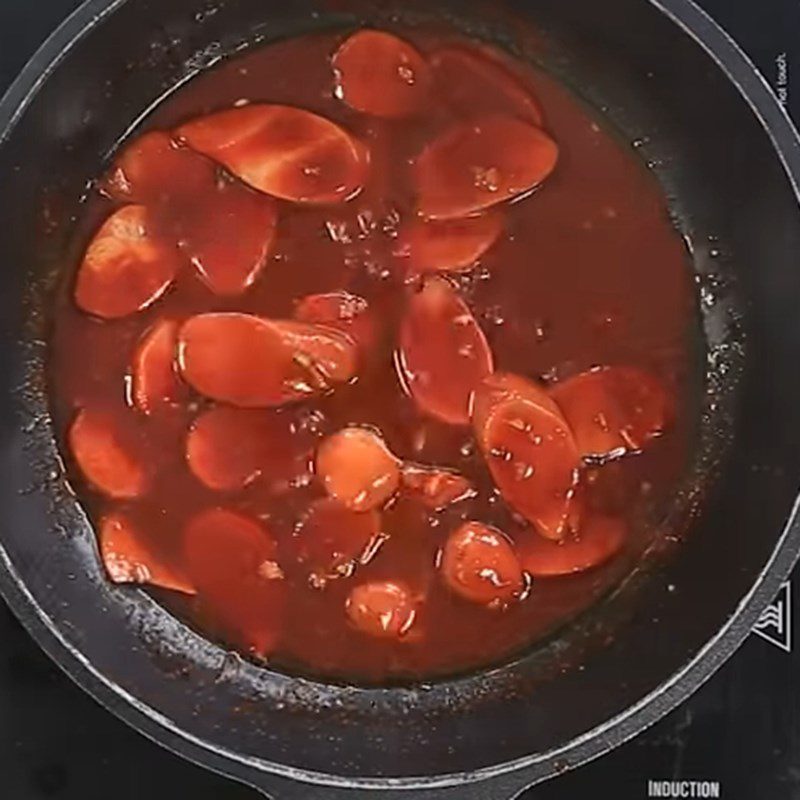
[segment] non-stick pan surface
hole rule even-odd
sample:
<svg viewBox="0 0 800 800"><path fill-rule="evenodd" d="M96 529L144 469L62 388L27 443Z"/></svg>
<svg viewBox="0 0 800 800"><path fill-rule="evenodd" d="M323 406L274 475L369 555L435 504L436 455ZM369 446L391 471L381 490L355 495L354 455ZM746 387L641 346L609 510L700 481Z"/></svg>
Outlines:
<svg viewBox="0 0 800 800"><path fill-rule="evenodd" d="M126 721L178 753L282 797L337 797L349 786L367 791L416 788L424 796L503 798L613 747L662 716L708 677L733 652L790 569L800 547L794 507L800 476L800 271L796 267L800 244L800 145L791 124L747 59L705 15L687 0L518 0L501 9L476 2L377 2L230 0L204 5L197 0L90 0L44 45L0 104L0 203L5 217L0 239L0 509L0 590L43 648L81 685ZM69 490L57 452L46 399L47 304L59 275L70 266L69 237L86 185L118 142L164 93L238 48L320 27L383 25L444 20L544 64L602 108L657 172L693 258L706 343L704 401L698 424L696 462L675 505L684 514L699 505L688 538L665 560L658 552L607 601L537 650L490 671L428 685L375 689L328 685L266 670L232 657L175 621L145 593L108 586L100 570L89 523Z"/></svg>

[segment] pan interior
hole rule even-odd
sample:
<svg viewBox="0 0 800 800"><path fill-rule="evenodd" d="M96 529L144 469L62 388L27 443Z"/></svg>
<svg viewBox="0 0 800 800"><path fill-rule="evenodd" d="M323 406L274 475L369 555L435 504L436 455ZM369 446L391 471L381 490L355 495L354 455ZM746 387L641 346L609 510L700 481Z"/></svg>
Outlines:
<svg viewBox="0 0 800 800"><path fill-rule="evenodd" d="M8 564L65 641L113 684L197 739L253 759L346 776L418 776L474 770L553 750L629 708L683 666L723 626L766 566L793 506L800 470L798 435L800 328L792 309L800 284L794 253L800 252L800 218L796 198L768 137L735 88L701 49L653 7L637 0L614 0L613 11L584 0L511 4L500 9L476 3L398 4L293 2L268 10L260 0L197 7L193 0L176 0L164 7L141 0L129 0L80 39L26 107L0 152L0 196L8 218L0 248L3 264L0 318L4 319L1 489L6 512L1 539ZM695 467L677 507L680 515L697 510L690 535L674 558L662 562L660 553L607 602L544 647L497 669L451 681L386 689L335 686L275 673L235 659L180 625L147 595L109 587L99 569L88 521L65 484L44 396L48 301L68 256L66 246L88 180L152 103L193 74L240 48L318 28L427 23L451 24L544 65L600 107L653 164L691 251L706 342L706 387Z"/></svg>

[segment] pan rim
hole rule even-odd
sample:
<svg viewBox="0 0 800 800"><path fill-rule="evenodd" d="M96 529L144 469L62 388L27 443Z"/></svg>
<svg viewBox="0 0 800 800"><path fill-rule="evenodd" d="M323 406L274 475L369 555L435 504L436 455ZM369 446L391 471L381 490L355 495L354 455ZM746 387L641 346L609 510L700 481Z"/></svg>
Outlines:
<svg viewBox="0 0 800 800"><path fill-rule="evenodd" d="M621 713L555 749L467 772L423 777L385 778L347 777L307 770L247 756L194 737L102 675L76 648L69 644L26 588L0 541L0 595L39 645L73 681L107 709L153 741L196 763L258 787L257 773L266 773L297 781L331 787L361 789L435 789L488 780L519 772L520 789L559 773L559 762L569 761L570 767L579 766L637 735L673 709L709 679L743 642L763 609L772 600L800 554L800 497L796 502L767 564L724 625L689 661L662 684ZM737 89L770 138L800 207L800 134L758 69L730 36L692 0L646 0L702 48ZM87 0L72 12L35 52L0 101L0 148L8 138L36 95L74 46L129 0Z"/></svg>

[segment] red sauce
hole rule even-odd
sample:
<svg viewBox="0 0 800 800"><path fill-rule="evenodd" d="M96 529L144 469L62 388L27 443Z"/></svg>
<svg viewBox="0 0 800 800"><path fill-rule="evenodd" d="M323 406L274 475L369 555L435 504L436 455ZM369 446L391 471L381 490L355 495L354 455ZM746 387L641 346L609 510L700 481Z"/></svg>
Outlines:
<svg viewBox="0 0 800 800"><path fill-rule="evenodd" d="M95 248L94 263L112 271L69 278L56 304L51 356L52 403L81 499L97 525L106 566L114 581L153 583L160 600L211 638L287 669L368 682L451 673L497 662L548 634L596 602L629 571L652 532L642 520L657 519L687 464L694 302L687 257L654 177L597 112L543 72L455 38L412 30L401 47L374 34L327 34L287 40L223 62L168 97L146 121L145 129L167 131L190 146L177 150L166 135L137 140L99 184L80 227L83 248L113 211L132 202L147 208L146 222ZM235 107L278 149L265 158L259 144L225 149L227 118L199 116ZM505 144L471 179L452 165L475 158L489 136ZM259 110L261 103L305 108L324 119ZM537 431L544 436L545 460L527 463ZM595 375L570 378L597 366L612 367L613 379ZM262 318L207 318L208 312L238 312ZM252 381L230 380L234 361ZM143 278L136 265L158 262ZM120 226L139 217L125 210Z"/></svg>

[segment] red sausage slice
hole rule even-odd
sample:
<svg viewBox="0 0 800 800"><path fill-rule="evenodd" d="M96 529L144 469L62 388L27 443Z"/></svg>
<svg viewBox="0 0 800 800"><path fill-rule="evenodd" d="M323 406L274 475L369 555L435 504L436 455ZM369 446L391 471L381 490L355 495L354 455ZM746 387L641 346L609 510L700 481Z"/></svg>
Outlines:
<svg viewBox="0 0 800 800"><path fill-rule="evenodd" d="M626 367L604 367L577 375L554 386L549 393L560 407L573 432L582 455L589 459L607 461L632 452L641 451L650 441L663 433L673 414L672 401L662 383L653 375L642 370Z"/></svg>
<svg viewBox="0 0 800 800"><path fill-rule="evenodd" d="M431 58L431 65L436 83L442 97L449 106L466 117L475 116L475 111L508 114L538 126L542 124L542 113L538 101L501 62L484 52L457 46L444 48L434 53Z"/></svg>
<svg viewBox="0 0 800 800"><path fill-rule="evenodd" d="M411 298L401 325L396 363L403 386L424 413L451 424L468 424L474 388L494 370L492 353L485 336L470 310L447 280L433 277L426 280L422 289Z"/></svg>
<svg viewBox="0 0 800 800"><path fill-rule="evenodd" d="M509 116L494 115L455 125L426 147L417 159L415 173L419 212L428 219L449 219L466 216L525 194L543 182L554 169L558 155L557 144L539 128Z"/></svg>
<svg viewBox="0 0 800 800"><path fill-rule="evenodd" d="M356 372L357 356L357 346L351 337L327 325L318 325L292 321L271 321L284 345L292 351L294 361L305 369L309 379L316 391L326 391L336 384L350 380Z"/></svg>
<svg viewBox="0 0 800 800"><path fill-rule="evenodd" d="M478 388L476 395L474 420L477 437L491 473L504 499L537 528L542 535L551 539L560 539L579 524L582 497L578 489L581 462L577 446L568 425L553 402L544 391L532 383L516 376L499 375L491 377Z"/></svg>
<svg viewBox="0 0 800 800"><path fill-rule="evenodd" d="M503 233L504 223L502 215L496 212L490 212L481 216L442 221L432 221L414 220L402 231L399 238L398 254L408 258L410 275L440 272L459 272L471 269L478 261L495 243Z"/></svg>
<svg viewBox="0 0 800 800"><path fill-rule="evenodd" d="M380 507L396 492L400 479L399 460L391 453L383 440L375 433L364 428L350 427L341 430L324 440L318 450L316 461L316 472L330 496L352 510L361 512Z"/></svg>
<svg viewBox="0 0 800 800"><path fill-rule="evenodd" d="M133 359L131 373L131 399L134 406L147 415L164 408L177 404L185 394L185 388L180 382L176 367L178 323L174 320L162 319L147 331L137 346Z"/></svg>
<svg viewBox="0 0 800 800"><path fill-rule="evenodd" d="M261 476L271 479L293 476L299 470L302 449L294 438L290 416L269 410L243 409L220 407L205 412L195 420L188 434L186 448L187 462L192 473L205 485L213 490L230 491L240 489Z"/></svg>
<svg viewBox="0 0 800 800"><path fill-rule="evenodd" d="M175 217L175 231L181 251L188 257L210 289L218 295L234 296L242 293L254 284L264 267L276 234L277 220L277 206L274 200L256 192L237 181L224 177L219 179L204 193L184 202Z"/></svg>
<svg viewBox="0 0 800 800"><path fill-rule="evenodd" d="M179 365L185 379L200 393L217 400L244 407L262 407L275 406L320 394L350 379L355 373L357 353L355 344L349 337L331 328L296 322L276 321L239 313L211 313L194 316L184 324L179 333Z"/></svg>
<svg viewBox="0 0 800 800"><path fill-rule="evenodd" d="M115 512L105 517L101 522L98 536L102 559L110 580L115 583L147 584L170 590L192 595L197 591L181 570L169 565L153 551L140 529L123 513Z"/></svg>
<svg viewBox="0 0 800 800"><path fill-rule="evenodd" d="M164 131L151 131L137 138L125 148L115 161L108 176L101 188L114 199L146 205L150 207L167 205L177 198L188 197L207 191L214 183L216 171L215 165L188 148L180 146Z"/></svg>
<svg viewBox="0 0 800 800"><path fill-rule="evenodd" d="M191 519L185 530L183 543L186 569L197 590L202 608L212 624L218 627L235 642L262 656L268 655L274 648L280 635L286 588L283 572L276 559L277 549L276 542L269 532L255 520L235 512L223 509L211 509L199 513Z"/></svg>
<svg viewBox="0 0 800 800"><path fill-rule="evenodd" d="M489 606L500 607L521 596L526 588L522 567L511 543L501 531L479 522L467 522L451 534L444 547L441 562L441 568L444 580L451 590L467 600Z"/></svg>
<svg viewBox="0 0 800 800"><path fill-rule="evenodd" d="M113 196L146 204L157 220L159 236L177 246L192 262L205 282L215 293L226 296L240 294L253 284L264 265L275 236L277 217L277 206L274 200L219 172L215 164L187 147L177 145L165 132L155 131L134 140L116 161L105 190Z"/></svg>
<svg viewBox="0 0 800 800"><path fill-rule="evenodd" d="M313 584L321 587L329 579L351 576L359 561L367 561L373 554L380 540L381 517L375 510L362 513L352 511L337 501L330 498L323 498L313 503L302 521L297 534L298 559L310 568Z"/></svg>
<svg viewBox="0 0 800 800"><path fill-rule="evenodd" d="M530 537L518 547L522 564L525 570L535 577L547 577L567 575L584 571L600 565L612 558L621 548L626 535L625 524L621 520L603 516L594 516L588 518L578 533L570 533L562 542L552 541L535 536Z"/></svg>
<svg viewBox="0 0 800 800"><path fill-rule="evenodd" d="M143 495L148 487L147 473L133 433L124 427L114 415L101 410L83 409L78 413L69 430L68 438L71 451L86 480L102 493L114 499L131 499Z"/></svg>
<svg viewBox="0 0 800 800"><path fill-rule="evenodd" d="M482 430L487 423L489 416L498 404L507 400L516 399L531 403L539 407L557 417L562 417L559 407L543 388L527 378L511 373L503 372L498 372L483 379L476 391L472 414L473 423L477 430Z"/></svg>
<svg viewBox="0 0 800 800"><path fill-rule="evenodd" d="M330 121L305 110L285 106L255 104L222 111L190 121L178 129L177 136L194 149L221 163L235 175L256 189L279 198L297 202L328 203L344 201L356 195L363 187L369 163L369 153L365 146L344 130Z"/></svg>
<svg viewBox="0 0 800 800"><path fill-rule="evenodd" d="M407 585L401 582L385 581L375 581L355 587L350 593L346 602L346 612L351 625L357 630L373 637L396 640L404 638L414 625L417 615L417 605L411 591Z"/></svg>
<svg viewBox="0 0 800 800"><path fill-rule="evenodd" d="M174 279L180 264L179 254L175 248L164 243L154 235L146 209L140 205L129 205L118 210L108 218L95 235L88 247L78 272L74 298L81 309L102 318L112 319L126 316L149 306L163 294Z"/></svg>
<svg viewBox="0 0 800 800"><path fill-rule="evenodd" d="M413 464L405 464L403 468L401 477L403 488L427 507L436 510L440 509L474 495L475 491L474 487L468 479L454 471L433 467L429 467Z"/></svg>
<svg viewBox="0 0 800 800"><path fill-rule="evenodd" d="M392 118L410 116L424 111L428 104L431 81L430 68L418 51L410 44L391 34L372 30L361 30L348 38L335 53L332 60L335 77L335 95L356 110L381 117Z"/></svg>
<svg viewBox="0 0 800 800"><path fill-rule="evenodd" d="M294 317L299 321L329 325L343 331L356 341L362 353L369 352L377 338L376 325L367 300L362 297L343 291L311 295L301 299L296 308Z"/></svg>

